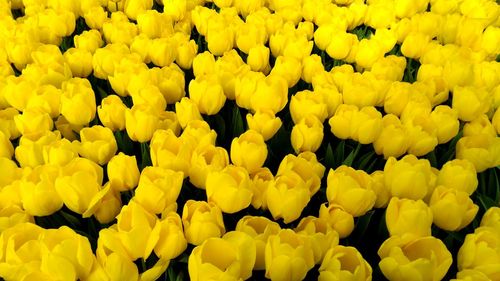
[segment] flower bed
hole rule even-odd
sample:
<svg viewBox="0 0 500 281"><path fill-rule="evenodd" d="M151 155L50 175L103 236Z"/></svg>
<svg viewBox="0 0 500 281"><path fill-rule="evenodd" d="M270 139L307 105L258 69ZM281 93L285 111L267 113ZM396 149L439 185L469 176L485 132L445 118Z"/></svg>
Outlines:
<svg viewBox="0 0 500 281"><path fill-rule="evenodd" d="M281 280L500 280L500 17L500 6L493 0L301 0L5 0L0 3L0 278L12 280Z"/></svg>

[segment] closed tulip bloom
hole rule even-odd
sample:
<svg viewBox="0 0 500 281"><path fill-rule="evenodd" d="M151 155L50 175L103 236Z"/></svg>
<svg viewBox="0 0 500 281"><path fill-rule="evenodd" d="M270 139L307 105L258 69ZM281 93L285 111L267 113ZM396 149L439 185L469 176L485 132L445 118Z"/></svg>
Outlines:
<svg viewBox="0 0 500 281"><path fill-rule="evenodd" d="M2 110L0 110L0 131L1 131L11 140L15 139L21 136L21 135L15 124L14 117L20 114L17 110L11 107Z"/></svg>
<svg viewBox="0 0 500 281"><path fill-rule="evenodd" d="M478 270L472 269L465 269L458 272L457 273L456 279L452 279L452 280L457 281L466 281L473 280L482 281L486 281L491 280L487 275Z"/></svg>
<svg viewBox="0 0 500 281"><path fill-rule="evenodd" d="M178 214L174 212L170 212L164 217L159 221L160 227L160 237L154 249L155 254L161 259L166 260L174 259L182 253L187 247L187 241L184 235L181 218Z"/></svg>
<svg viewBox="0 0 500 281"><path fill-rule="evenodd" d="M475 191L478 185L478 180L476 170L474 166L470 161L463 159L455 159L445 163L439 172L437 179L437 185L441 185L458 190L459 191L463 191L470 195Z"/></svg>
<svg viewBox="0 0 500 281"><path fill-rule="evenodd" d="M369 72L365 72L362 74L356 72L352 75L344 82L343 89L343 100L345 104L355 105L361 109L367 106L379 106L383 104L385 93L389 88L389 82L385 82L378 80Z"/></svg>
<svg viewBox="0 0 500 281"><path fill-rule="evenodd" d="M457 259L458 270L473 269L483 273L491 280L492 280L498 276L498 267L500 263L499 250L498 243L499 239L496 230L488 227L479 228L473 233L466 235L465 240L458 252Z"/></svg>
<svg viewBox="0 0 500 281"><path fill-rule="evenodd" d="M457 111L452 109L448 106L440 105L433 109L430 116L434 123L439 125L436 132L439 144L444 143L449 141L458 134L459 128L459 124Z"/></svg>
<svg viewBox="0 0 500 281"><path fill-rule="evenodd" d="M189 165L196 142L197 139L177 137L172 130L156 130L150 144L150 153L153 166L156 166L171 169L175 171L181 171L184 173L184 177L187 177L189 173Z"/></svg>
<svg viewBox="0 0 500 281"><path fill-rule="evenodd" d="M235 85L235 97L236 103L239 107L244 108L249 110L253 108L251 102L253 96L256 91L258 83L266 77L262 72L249 71L236 78ZM283 104L280 100L278 104ZM282 89L278 92L282 93ZM254 98L257 102L258 100ZM276 104L276 101L273 102ZM266 101L266 99L263 100Z"/></svg>
<svg viewBox="0 0 500 281"><path fill-rule="evenodd" d="M5 157L3 158L11 159L14 153L14 148L9 138L4 132L0 131L0 157Z"/></svg>
<svg viewBox="0 0 500 281"><path fill-rule="evenodd" d="M332 34L330 43L326 49L326 51L331 58L339 60L345 59L351 51L352 46L354 41L358 40L355 35L347 32L337 31Z"/></svg>
<svg viewBox="0 0 500 281"><path fill-rule="evenodd" d="M205 144L207 145L198 146L193 152L191 160L191 164L189 170L189 178L191 183L198 188L205 189L206 184L206 180L209 174L213 172L222 170L229 165L229 159L227 151L221 147L217 147L212 144Z"/></svg>
<svg viewBox="0 0 500 281"><path fill-rule="evenodd" d="M350 125L354 116L358 111L357 107L353 105L341 104L336 110L334 115L329 120L330 129L333 134L338 138L343 139L347 139L351 137L351 130Z"/></svg>
<svg viewBox="0 0 500 281"><path fill-rule="evenodd" d="M353 247L347 247L339 245L329 249L326 253L319 269L319 275L318 280L336 280L334 279L343 280L364 280L369 281L372 277L372 269L368 262L364 259L357 249Z"/></svg>
<svg viewBox="0 0 500 281"><path fill-rule="evenodd" d="M221 209L214 203L208 203L205 201L188 200L184 206L182 213L182 221L183 223L185 236L188 242L193 245L200 245L207 239L211 237L220 237L225 233L225 229Z"/></svg>
<svg viewBox="0 0 500 281"><path fill-rule="evenodd" d="M352 168L345 166L341 166L335 170L330 170L328 174L327 183L327 198L330 204L338 204L355 217L362 216L374 206L376 198L376 193L371 189L372 181L371 177L362 170L355 170Z"/></svg>
<svg viewBox="0 0 500 281"><path fill-rule="evenodd" d="M158 114L155 110L148 106L142 105L144 106L134 106L130 109L126 110L125 115L125 125L127 133L131 140L140 142L144 143L152 139L153 134L157 129L159 125L159 118Z"/></svg>
<svg viewBox="0 0 500 281"><path fill-rule="evenodd" d="M480 225L482 227L491 227L497 230L500 229L500 207L490 207L484 214L481 220Z"/></svg>
<svg viewBox="0 0 500 281"><path fill-rule="evenodd" d="M333 228L325 219L312 216L308 216L303 218L298 225L294 230L299 234L310 240L311 246L313 248L315 264L320 264L324 257L327 251L331 248L338 245L339 241L339 237L337 232Z"/></svg>
<svg viewBox="0 0 500 281"><path fill-rule="evenodd" d="M83 218L94 216L100 224L107 224L113 221L120 212L122 207L122 203L120 193L114 186L113 188L114 182L108 181L104 186L92 199L90 204L86 211L82 215Z"/></svg>
<svg viewBox="0 0 500 281"><path fill-rule="evenodd" d="M262 136L257 132L252 130L248 130L237 138L233 139L230 152L231 160L236 166L240 166L246 169L250 174L262 167L267 157L267 147Z"/></svg>
<svg viewBox="0 0 500 281"><path fill-rule="evenodd" d="M214 202L225 213L235 213L249 206L251 202L253 194L250 188L250 179L248 173L244 168L230 165L220 171L215 171L208 174L206 181L206 190L208 202Z"/></svg>
<svg viewBox="0 0 500 281"><path fill-rule="evenodd" d="M207 51L204 52L196 55L193 60L192 64L193 72L195 76L195 77L199 77L214 73L215 67L215 58L213 54Z"/></svg>
<svg viewBox="0 0 500 281"><path fill-rule="evenodd" d="M382 115L375 107L371 106L367 106L360 109L357 113L353 115L351 122L351 137L355 140L362 144L366 144L373 143L379 136L381 132L383 124L382 119Z"/></svg>
<svg viewBox="0 0 500 281"><path fill-rule="evenodd" d="M252 201L252 206L257 209L267 210L267 191L270 185L274 183L274 176L268 168L264 167L258 170L251 175L251 179L250 188L253 194Z"/></svg>
<svg viewBox="0 0 500 281"><path fill-rule="evenodd" d="M308 115L302 119L299 123L294 126L291 133L291 143L296 153L307 151L315 152L320 146L322 142L323 138L323 126L320 120L313 115Z"/></svg>
<svg viewBox="0 0 500 281"><path fill-rule="evenodd" d="M489 119L487 115L483 114L477 118L465 124L463 128L463 136L471 136L484 134L492 136L492 137L496 137L496 131Z"/></svg>
<svg viewBox="0 0 500 281"><path fill-rule="evenodd" d="M139 271L137 267L133 261L127 256L117 252L112 252L104 258L99 262L103 265L96 265L100 270L96 269L93 276L98 276L101 278L108 278L108 280L114 280L135 281L139 279Z"/></svg>
<svg viewBox="0 0 500 281"><path fill-rule="evenodd" d="M75 158L63 168L62 175L55 180L55 188L59 196L67 207L74 212L82 214L87 210L93 197L98 193L101 188L103 176L102 168L92 161L85 158Z"/></svg>
<svg viewBox="0 0 500 281"><path fill-rule="evenodd" d="M177 117L182 128L185 128L188 124L190 122L194 120L203 120L203 119L199 111L197 106L190 98L184 97L181 100L175 103L175 109Z"/></svg>
<svg viewBox="0 0 500 281"><path fill-rule="evenodd" d="M458 118L463 121L471 121L475 119L489 110L488 94L485 90L468 87L460 87L458 86L453 89L452 108L458 112Z"/></svg>
<svg viewBox="0 0 500 281"><path fill-rule="evenodd" d="M143 206L149 213L160 214L170 206L175 203L180 193L184 176L182 172L176 172L172 170L159 167L147 167L142 170L138 185L135 191L134 201Z"/></svg>
<svg viewBox="0 0 500 281"><path fill-rule="evenodd" d="M19 132L24 136L32 139L36 139L42 135L46 132L52 130L53 126L53 122L49 114L39 110L33 109L27 109L20 115L14 116L14 121Z"/></svg>
<svg viewBox="0 0 500 281"><path fill-rule="evenodd" d="M161 0L161 3L163 3L164 9L164 13L169 16L173 19L177 21L180 20L185 17L187 6L187 1L179 0L165 1Z"/></svg>
<svg viewBox="0 0 500 281"><path fill-rule="evenodd" d="M320 189L321 181L324 175L325 170L325 166L319 162L317 158L315 153L311 152L302 152L297 156L290 154L286 155L281 161L277 171L276 176L287 174L289 172L293 172L298 174L306 184L309 190L311 195L313 195Z"/></svg>
<svg viewBox="0 0 500 281"><path fill-rule="evenodd" d="M194 145L193 148L201 147L207 145L216 145L216 141L217 135L216 131L210 128L210 125L206 122L202 120L194 120L189 122L179 138Z"/></svg>
<svg viewBox="0 0 500 281"><path fill-rule="evenodd" d="M110 95L101 100L101 104L97 107L97 111L99 119L104 126L114 131L120 131L125 129L125 113L127 108L120 98L116 95Z"/></svg>
<svg viewBox="0 0 500 281"><path fill-rule="evenodd" d="M446 274L452 263L452 258L451 254L441 240L432 236L418 238L394 236L386 240L378 250L378 254L381 259L379 266L384 276L390 280L400 281L407 280L431 280L435 281L442 280Z"/></svg>
<svg viewBox="0 0 500 281"><path fill-rule="evenodd" d="M434 191L429 202L429 206L433 213L433 218L434 224L442 229L449 231L457 231L467 226L474 218L480 208L469 198L469 194L464 191L461 191L456 189L443 186L438 186Z"/></svg>
<svg viewBox="0 0 500 281"><path fill-rule="evenodd" d="M253 47L249 50L247 59L247 63L250 67L252 71L259 71L264 73L268 73L270 70L269 60L270 52L269 48L268 48L263 45L258 45Z"/></svg>
<svg viewBox="0 0 500 281"><path fill-rule="evenodd" d="M181 43L177 48L177 56L175 60L175 61L181 68L186 70L191 68L195 57L197 54L198 50L198 46L194 40L189 40L191 41Z"/></svg>
<svg viewBox="0 0 500 281"><path fill-rule="evenodd" d="M198 77L194 80L189 83L189 96L192 101L196 104L200 112L200 113L208 115L215 115L221 110L225 103L226 99L222 86L218 82L216 75L209 75L205 76Z"/></svg>
<svg viewBox="0 0 500 281"><path fill-rule="evenodd" d="M80 49L74 48L70 48L63 54L72 71L73 77L85 77L89 76L93 69L92 64L92 54L88 51Z"/></svg>
<svg viewBox="0 0 500 281"><path fill-rule="evenodd" d="M96 106L95 95L88 80L79 78L73 78L63 83L62 87L63 93L61 97L61 113L68 121L71 125L85 125L95 118Z"/></svg>
<svg viewBox="0 0 500 281"><path fill-rule="evenodd" d="M250 98L250 103L252 111L256 111L261 110L261 111L270 110L275 114L282 110L285 106L288 101L288 89L286 85L286 81L282 77L271 75L259 80L258 81L255 90L253 94Z"/></svg>
<svg viewBox="0 0 500 281"><path fill-rule="evenodd" d="M21 137L19 141L19 145L15 149L14 153L17 161L21 167L34 167L44 164L43 149L44 146L47 146L61 139L60 132L48 131L43 134L43 135L36 139L32 140L26 137Z"/></svg>
<svg viewBox="0 0 500 281"><path fill-rule="evenodd" d="M116 141L112 131L108 128L98 125L94 125L96 126L83 128L80 132L80 137L81 139L79 153L81 156L89 159L95 162L100 165L103 165L109 162L110 159L114 156L118 149Z"/></svg>
<svg viewBox="0 0 500 281"><path fill-rule="evenodd" d="M266 278L273 280L303 280L309 270L313 268L314 264L314 253L311 247L309 240L304 238L290 229L283 229L276 235L269 236L266 246L265 253L266 259L265 257Z"/></svg>
<svg viewBox="0 0 500 281"><path fill-rule="evenodd" d="M163 95L157 87L152 85L148 85L137 92L131 94L132 98L133 105L139 107L146 107L151 108L155 112L163 112L166 108L166 101Z"/></svg>
<svg viewBox="0 0 500 281"><path fill-rule="evenodd" d="M98 30L93 29L88 31L84 31L79 35L77 35L73 38L74 42L75 48L88 51L92 54L99 48L104 44L102 43L104 43L102 39L101 34Z"/></svg>
<svg viewBox="0 0 500 281"><path fill-rule="evenodd" d="M500 143L499 139L486 134L480 134L482 135L467 136L460 138L456 146L456 159L465 159L469 161L473 164L475 168L478 173L482 172L489 168L494 167L500 164L500 155L499 151Z"/></svg>
<svg viewBox="0 0 500 281"><path fill-rule="evenodd" d="M276 60L275 64L271 71L271 75L276 75L280 76L286 80L289 88L290 88L297 84L300 79L302 72L302 63L298 59L291 57L279 56Z"/></svg>
<svg viewBox="0 0 500 281"><path fill-rule="evenodd" d="M267 49L268 58L269 56L269 49L263 46L266 42L268 38L268 34L263 26L253 23L247 21L246 23L242 24L240 28L236 32L236 44L238 48L244 53L250 55L251 51L254 47L259 46L263 47Z"/></svg>
<svg viewBox="0 0 500 281"><path fill-rule="evenodd" d="M304 181L298 174L292 171L290 171L275 178L275 183L268 186L267 195L267 205L274 219L284 218L283 219L285 223L289 223L299 218L304 208L310 200L310 192Z"/></svg>
<svg viewBox="0 0 500 281"><path fill-rule="evenodd" d="M247 280L252 274L252 270L255 264L256 252L255 241L246 233L238 231L227 232L222 238L209 238L202 244L194 248L192 253L189 258L188 263L188 269L190 278L194 280Z"/></svg>
<svg viewBox="0 0 500 281"><path fill-rule="evenodd" d="M234 46L234 39L235 35L233 30L227 28L227 23L223 20L222 20L216 18L208 23L208 27L206 37L207 46L209 51L216 56L222 56L226 52L231 50Z"/></svg>
<svg viewBox="0 0 500 281"><path fill-rule="evenodd" d="M379 41L375 40L370 40L365 38L359 41L359 44L355 53L355 61L358 66L365 68L371 68L374 63L379 59L384 56L383 49L383 45Z"/></svg>
<svg viewBox="0 0 500 281"><path fill-rule="evenodd" d="M141 33L152 39L161 37L163 32L164 31L168 32L172 24L170 19L163 14L155 10L148 10L144 12L137 15L137 25L140 33Z"/></svg>
<svg viewBox="0 0 500 281"><path fill-rule="evenodd" d="M126 252L133 261L139 258L147 259L153 250L152 245L156 245L159 238L157 234L160 230L159 221L157 217L150 213L141 205L132 200L127 205L123 206L120 212L117 216L117 222L116 227L121 244L124 246Z"/></svg>
<svg viewBox="0 0 500 281"><path fill-rule="evenodd" d="M59 175L60 171L60 167L53 165L42 165L44 166L39 166L32 170L26 177L22 179L19 185L24 210L29 214L35 216L47 216L52 214L59 210L63 206L63 202L57 193L55 187L55 182Z"/></svg>
<svg viewBox="0 0 500 281"><path fill-rule="evenodd" d="M312 54L311 56L306 57L303 59L302 68L302 74L301 79L308 83L312 83L313 78L316 74L324 71L325 70L321 60L321 57L316 54Z"/></svg>
<svg viewBox="0 0 500 281"><path fill-rule="evenodd" d="M250 130L254 130L262 135L265 141L271 139L278 131L282 124L280 117L276 117L272 110L268 110L262 111L257 110L254 114L248 113L246 116L247 123Z"/></svg>
<svg viewBox="0 0 500 281"><path fill-rule="evenodd" d="M113 156L110 160L107 165L107 173L109 180L114 182L114 187L119 191L124 191L132 189L137 186L139 179L139 170L137 164L136 157L127 155L122 152L117 153L119 154Z"/></svg>
<svg viewBox="0 0 500 281"><path fill-rule="evenodd" d="M100 6L96 6L88 9L84 11L83 16L87 25L88 26L96 31L102 28L104 23L108 19L108 15L106 10L102 7Z"/></svg>
<svg viewBox="0 0 500 281"><path fill-rule="evenodd" d="M268 239L272 235L278 234L281 229L279 224L265 217L247 216L243 216L238 222L235 229L236 231L240 231L246 233L254 239L256 246L256 257L255 264L253 270L265 270L265 249Z"/></svg>
<svg viewBox="0 0 500 281"><path fill-rule="evenodd" d="M378 138L374 141L373 145L375 150L378 155L382 154L386 159L390 157L399 157L404 154L407 150L410 142L406 133L405 129L402 125L400 119L396 116L392 114L386 114L382 119L383 127Z"/></svg>
<svg viewBox="0 0 500 281"><path fill-rule="evenodd" d="M153 0L126 0L124 6L124 11L127 16L132 20L136 20L139 14L146 11L151 9L153 5Z"/></svg>
<svg viewBox="0 0 500 281"><path fill-rule="evenodd" d="M300 122L300 120L309 115L314 115L321 123L327 118L328 114L328 109L323 96L318 93L308 90L304 90L306 91L301 91L292 96L290 103L290 112L293 122L296 124Z"/></svg>
<svg viewBox="0 0 500 281"><path fill-rule="evenodd" d="M422 199L431 194L436 182L436 176L431 168L430 163L427 159L418 159L412 155L406 155L399 161L392 157L387 160L384 170L385 184L390 191L392 195L401 198L406 198L415 200Z"/></svg>
<svg viewBox="0 0 500 281"><path fill-rule="evenodd" d="M161 38L157 39L153 39L150 46L149 56L154 64L161 67L167 66L171 64L175 59L177 55L177 48L176 50L177 45L172 38Z"/></svg>
<svg viewBox="0 0 500 281"><path fill-rule="evenodd" d="M402 45L401 46L401 51L404 55L405 56L410 58L417 59L421 57L424 51L425 51L430 39L428 35L421 33L414 33L412 32L405 38Z"/></svg>
<svg viewBox="0 0 500 281"><path fill-rule="evenodd" d="M386 223L390 236L409 234L415 237L423 237L431 235L431 227L433 220L433 215L431 209L421 200L416 201L408 199L400 199L394 196L390 201L386 211Z"/></svg>

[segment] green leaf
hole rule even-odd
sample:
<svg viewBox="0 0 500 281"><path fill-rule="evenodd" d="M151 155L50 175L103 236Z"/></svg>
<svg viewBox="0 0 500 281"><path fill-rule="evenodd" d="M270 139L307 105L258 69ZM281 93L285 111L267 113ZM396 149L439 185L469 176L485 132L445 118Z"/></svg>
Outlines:
<svg viewBox="0 0 500 281"><path fill-rule="evenodd" d="M333 167L334 165L334 158L333 151L330 144L328 144L325 155L325 163L326 167Z"/></svg>
<svg viewBox="0 0 500 281"><path fill-rule="evenodd" d="M240 110L238 106L234 106L233 108L232 117L232 133L233 137L235 137L241 135L245 130L244 123L242 117L240 113Z"/></svg>
<svg viewBox="0 0 500 281"><path fill-rule="evenodd" d="M140 168L141 170L148 166L152 166L152 162L150 156L150 149L148 144L146 143L141 143L141 166Z"/></svg>
<svg viewBox="0 0 500 281"><path fill-rule="evenodd" d="M344 158L345 142L344 140L341 140L339 145L336 148L334 154L334 159L335 159L333 168L340 166Z"/></svg>
<svg viewBox="0 0 500 281"><path fill-rule="evenodd" d="M361 145L362 144L358 143L355 149L356 150L351 151L351 152L343 162L342 164L344 165L351 166L361 147Z"/></svg>
<svg viewBox="0 0 500 281"><path fill-rule="evenodd" d="M73 229L78 228L82 225L81 224L80 219L62 210L60 212L61 215L65 220ZM65 225L67 225L66 223Z"/></svg>
<svg viewBox="0 0 500 281"><path fill-rule="evenodd" d="M373 216L375 212L375 210L371 210L364 215L358 218L358 220L355 227L357 234L358 232L359 237L363 237L367 230Z"/></svg>
<svg viewBox="0 0 500 281"><path fill-rule="evenodd" d="M426 155L426 157L424 158L428 159L432 167L436 167L437 169L437 160L436 155L434 150L430 152Z"/></svg>
<svg viewBox="0 0 500 281"><path fill-rule="evenodd" d="M357 168L361 170L365 170L367 172L372 172L369 170L364 168L371 162L369 161L373 162L371 163L375 162L370 160L372 160L373 156L374 158L375 152L376 151L372 151L362 156L360 160L359 165Z"/></svg>

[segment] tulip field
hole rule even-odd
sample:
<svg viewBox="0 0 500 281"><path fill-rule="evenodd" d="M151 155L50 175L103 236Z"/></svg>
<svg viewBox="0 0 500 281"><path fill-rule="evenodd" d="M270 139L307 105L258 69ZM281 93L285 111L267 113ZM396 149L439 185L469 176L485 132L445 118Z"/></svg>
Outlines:
<svg viewBox="0 0 500 281"><path fill-rule="evenodd" d="M454 280L469 281L500 280L500 3L492 0L0 0L0 280L109 281L251 280L422 281Z"/></svg>

